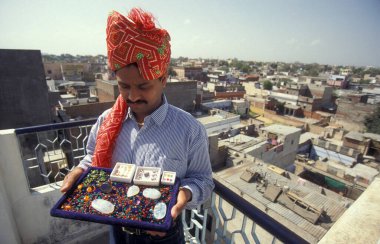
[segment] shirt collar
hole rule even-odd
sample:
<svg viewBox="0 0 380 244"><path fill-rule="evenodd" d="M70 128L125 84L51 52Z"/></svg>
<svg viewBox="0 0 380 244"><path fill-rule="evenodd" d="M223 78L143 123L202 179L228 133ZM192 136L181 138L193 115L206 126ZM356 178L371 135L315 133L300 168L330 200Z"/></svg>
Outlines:
<svg viewBox="0 0 380 244"><path fill-rule="evenodd" d="M157 125L161 126L164 120L165 120L169 105L168 103L165 95L162 95L163 101L162 105L156 109L153 113L146 117L144 120L147 124L149 120L150 120L154 121ZM136 120L132 112L130 107L128 107L128 110L127 115L125 119L126 120L129 118L135 120Z"/></svg>

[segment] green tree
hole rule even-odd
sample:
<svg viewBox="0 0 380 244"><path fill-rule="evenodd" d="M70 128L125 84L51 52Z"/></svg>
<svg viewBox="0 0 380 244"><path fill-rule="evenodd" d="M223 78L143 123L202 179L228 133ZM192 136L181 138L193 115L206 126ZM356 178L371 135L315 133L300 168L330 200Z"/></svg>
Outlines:
<svg viewBox="0 0 380 244"><path fill-rule="evenodd" d="M380 134L380 106L378 106L373 114L370 115L365 118L364 123L365 126L367 130L367 132L371 133Z"/></svg>
<svg viewBox="0 0 380 244"><path fill-rule="evenodd" d="M372 81L367 79L365 80L360 80L359 83L362 84L368 84Z"/></svg>
<svg viewBox="0 0 380 244"><path fill-rule="evenodd" d="M263 88L266 90L272 90L273 86L272 82L268 80L265 80L263 83Z"/></svg>
<svg viewBox="0 0 380 244"><path fill-rule="evenodd" d="M251 70L251 68L247 65L243 65L241 69L240 70L245 73L249 73Z"/></svg>
<svg viewBox="0 0 380 244"><path fill-rule="evenodd" d="M168 70L168 72L169 76L176 77L177 75L176 71L174 70L172 66L170 66Z"/></svg>

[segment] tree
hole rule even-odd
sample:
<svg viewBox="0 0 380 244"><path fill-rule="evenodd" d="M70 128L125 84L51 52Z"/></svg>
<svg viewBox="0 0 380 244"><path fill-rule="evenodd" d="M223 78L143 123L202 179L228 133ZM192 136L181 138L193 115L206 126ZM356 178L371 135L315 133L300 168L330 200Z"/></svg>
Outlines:
<svg viewBox="0 0 380 244"><path fill-rule="evenodd" d="M243 65L241 69L240 70L245 73L249 73L251 70L251 68L247 65Z"/></svg>
<svg viewBox="0 0 380 244"><path fill-rule="evenodd" d="M266 90L272 90L273 85L271 81L267 80L266 79L263 83L263 88Z"/></svg>
<svg viewBox="0 0 380 244"><path fill-rule="evenodd" d="M365 118L364 123L365 127L367 128L367 132L371 133L380 134L380 106L378 106L373 114L370 115Z"/></svg>
<svg viewBox="0 0 380 244"><path fill-rule="evenodd" d="M178 76L177 75L176 71L174 70L172 66L170 66L168 72L169 76L174 77Z"/></svg>
<svg viewBox="0 0 380 244"><path fill-rule="evenodd" d="M362 84L368 84L372 81L367 79L365 80L361 79L363 80L361 80L357 83Z"/></svg>

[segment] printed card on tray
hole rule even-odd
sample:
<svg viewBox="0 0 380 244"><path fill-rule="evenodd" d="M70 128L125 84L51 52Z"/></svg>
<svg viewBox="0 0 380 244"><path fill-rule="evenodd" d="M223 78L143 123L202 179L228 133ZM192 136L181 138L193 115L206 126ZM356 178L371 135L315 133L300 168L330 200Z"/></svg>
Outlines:
<svg viewBox="0 0 380 244"><path fill-rule="evenodd" d="M113 181L120 182L131 183L135 173L136 169L136 165L134 164L121 163L117 162L115 166L111 173L110 178Z"/></svg>
<svg viewBox="0 0 380 244"><path fill-rule="evenodd" d="M159 186L160 184L161 172L161 168L153 167L137 166L134 178L133 180L134 184L140 185L153 186Z"/></svg>

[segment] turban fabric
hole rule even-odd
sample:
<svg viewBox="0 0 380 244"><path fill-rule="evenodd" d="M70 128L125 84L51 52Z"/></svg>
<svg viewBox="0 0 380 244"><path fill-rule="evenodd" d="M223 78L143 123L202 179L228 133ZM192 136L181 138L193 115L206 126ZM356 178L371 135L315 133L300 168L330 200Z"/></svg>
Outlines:
<svg viewBox="0 0 380 244"><path fill-rule="evenodd" d="M168 67L170 60L170 36L166 30L155 27L154 18L151 14L134 7L126 17L115 11L110 14L107 21L106 38L108 54L108 66L112 71L116 71L135 62L142 77L147 80L152 80L167 76ZM114 147L128 109L128 105L120 94L111 110L104 120L99 129L97 136L95 149L92 160L92 166L99 167L111 167L111 161Z"/></svg>
<svg viewBox="0 0 380 244"><path fill-rule="evenodd" d="M135 8L131 10L127 18L117 12L113 11L108 18L107 25L107 36L108 62L109 68L114 71L115 71L131 63L137 63L140 73L145 80L152 80L166 75L168 66L170 61L170 37L167 31L163 29L155 28L154 19L152 15Z"/></svg>

